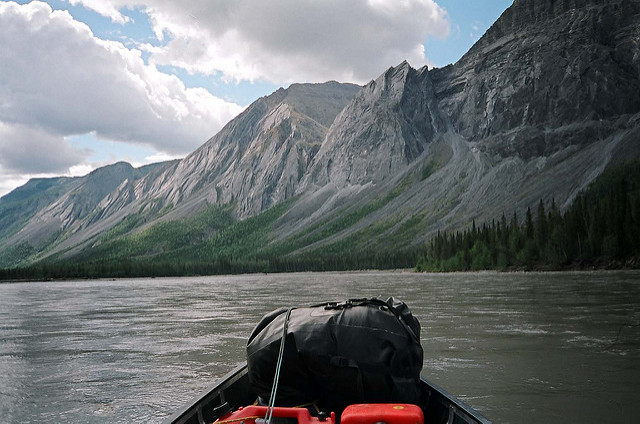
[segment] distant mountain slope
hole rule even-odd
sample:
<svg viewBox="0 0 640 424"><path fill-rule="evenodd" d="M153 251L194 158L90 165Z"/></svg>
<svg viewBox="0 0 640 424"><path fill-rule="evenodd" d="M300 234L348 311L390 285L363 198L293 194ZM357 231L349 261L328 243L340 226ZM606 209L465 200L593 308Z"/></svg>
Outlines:
<svg viewBox="0 0 640 424"><path fill-rule="evenodd" d="M39 186L36 181L0 200L0 222L22 222L1 234L0 248L14 248L10 263L37 259L99 261L103 258L198 262L240 260L265 261L283 257L315 259L327 255L341 256L374 252L400 253L416 248L440 229L460 229L474 220L481 221L536 205L540 198L566 209L577 195L608 166L640 155L640 0L517 0L458 63L439 69L414 69L406 62L390 69L363 88L346 83L296 84L257 100L196 151L180 161L165 164L139 176L122 164L116 176L109 168L81 181L54 181ZM42 199L34 203L33 193L43 192Z"/></svg>
<svg viewBox="0 0 640 424"><path fill-rule="evenodd" d="M59 243L70 234L82 231L85 226L98 219L99 207L104 198L116 190L123 190L137 180L166 164L157 164L136 168L125 162L118 163L98 169L83 177L67 178L39 179L30 180L27 184L0 198L0 223L8 225L0 227L5 239L0 239L0 246L3 246L3 252L0 256L0 263L4 263L2 257L11 256L11 248L18 246L36 257L39 252ZM11 225L11 221L20 223L19 227Z"/></svg>
<svg viewBox="0 0 640 424"><path fill-rule="evenodd" d="M0 245L12 246L28 244L28 252L40 252L46 256L67 252L66 256L74 255L127 217L138 216L135 220L139 226L146 227L159 220L183 219L197 214L212 204L233 204L233 214L241 219L254 215L293 196L299 182L305 173L309 162L317 152L333 119L360 89L358 85L330 82L322 84L296 84L259 99L202 146L183 160L164 164L142 173L123 163L99 169L86 177L72 190L61 192L59 197L52 196L49 204L41 205L42 209L38 215L28 217L20 230ZM129 229L137 230L136 224ZM13 219L9 213L6 219Z"/></svg>
<svg viewBox="0 0 640 424"><path fill-rule="evenodd" d="M73 178L59 177L61 178L39 178L30 180L24 185L14 190L10 193L2 197L0 203L0 240L19 230L23 225L39 211L57 199L67 190L69 185L73 183L75 179Z"/></svg>
<svg viewBox="0 0 640 424"><path fill-rule="evenodd" d="M179 163L174 170L166 171L142 197L157 199L175 205L177 209L189 209L200 203L235 203L238 217L245 218L260 212L294 195L297 185L306 172L309 163L317 152L333 119L361 88L355 85L330 82L323 84L295 84L286 89L281 89L268 96L259 99L202 146ZM193 214L190 209L182 215Z"/></svg>

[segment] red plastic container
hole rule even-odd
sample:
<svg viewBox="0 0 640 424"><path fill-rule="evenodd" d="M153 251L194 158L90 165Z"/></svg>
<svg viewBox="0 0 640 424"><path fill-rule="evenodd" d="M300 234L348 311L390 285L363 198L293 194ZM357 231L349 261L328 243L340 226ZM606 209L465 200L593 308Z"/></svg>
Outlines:
<svg viewBox="0 0 640 424"><path fill-rule="evenodd" d="M341 416L341 424L375 424L379 423L394 424L424 424L424 419L423 412L418 406L410 404L356 404L346 407Z"/></svg>
<svg viewBox="0 0 640 424"><path fill-rule="evenodd" d="M316 417L311 416L309 412L306 408L275 407L273 410L273 418L292 418L296 419L298 424L335 424L335 414L333 413L322 422ZM262 421L267 412L267 406L252 406L240 407L237 411L220 418L217 422L231 421L235 424L255 424L256 420Z"/></svg>

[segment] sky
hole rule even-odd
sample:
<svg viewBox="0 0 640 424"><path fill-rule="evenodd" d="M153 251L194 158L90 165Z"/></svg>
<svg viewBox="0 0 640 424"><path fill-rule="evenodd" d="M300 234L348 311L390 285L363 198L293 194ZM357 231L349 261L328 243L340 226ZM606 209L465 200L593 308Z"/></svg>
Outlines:
<svg viewBox="0 0 640 424"><path fill-rule="evenodd" d="M195 150L256 99L295 82L323 82L331 80L364 84L406 59L414 67L441 67L457 61L513 1L510 0L93 0L0 1L0 197L33 178L84 175L98 167L124 160L135 166L182 157Z"/></svg>

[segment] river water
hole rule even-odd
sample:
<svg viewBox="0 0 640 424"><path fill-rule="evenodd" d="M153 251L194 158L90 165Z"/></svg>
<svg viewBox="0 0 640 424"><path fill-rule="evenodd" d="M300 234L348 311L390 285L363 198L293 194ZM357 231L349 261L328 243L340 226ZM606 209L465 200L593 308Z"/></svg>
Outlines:
<svg viewBox="0 0 640 424"><path fill-rule="evenodd" d="M422 342L425 352L424 375L498 423L637 423L640 398L640 275L639 271L572 273L471 273L439 275L392 272L350 273L317 273L178 278L0 284L0 423L73 422L77 423L148 422L161 420L243 360L246 337L263 314L281 306L308 304L324 300L393 295L407 302L422 324Z"/></svg>

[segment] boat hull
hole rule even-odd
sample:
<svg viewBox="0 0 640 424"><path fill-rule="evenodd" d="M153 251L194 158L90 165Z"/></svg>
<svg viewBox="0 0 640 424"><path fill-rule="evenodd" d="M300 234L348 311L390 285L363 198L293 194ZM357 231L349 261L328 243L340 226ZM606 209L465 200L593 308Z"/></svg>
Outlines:
<svg viewBox="0 0 640 424"><path fill-rule="evenodd" d="M256 395L252 392L249 382L246 363L238 366L207 389L166 420L165 424L197 424L212 423L217 418L214 412L215 408L226 402L234 409L251 404L255 401ZM452 396L423 377L421 377L421 395L420 406L424 413L425 424L490 424L491 422L468 405Z"/></svg>

